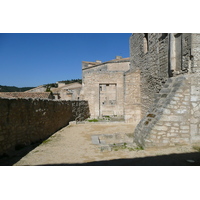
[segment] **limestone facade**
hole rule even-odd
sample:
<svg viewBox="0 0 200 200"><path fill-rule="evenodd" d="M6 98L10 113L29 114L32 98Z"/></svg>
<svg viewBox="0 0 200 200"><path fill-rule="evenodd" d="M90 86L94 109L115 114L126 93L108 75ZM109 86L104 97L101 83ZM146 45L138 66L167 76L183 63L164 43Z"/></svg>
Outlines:
<svg viewBox="0 0 200 200"><path fill-rule="evenodd" d="M134 119L133 115L140 112L136 107L136 110L133 104L139 102L135 101L130 101L130 98L135 98L135 92L139 93L139 90L132 84L139 79L138 75L130 73L130 58L123 58L120 56L116 56L116 59L106 62L97 61L95 62L90 62L82 61L82 76L83 86L81 94L82 94L81 98L88 101L90 109L91 118L97 118L105 116L111 116L124 118L128 122L134 122L134 120L138 118Z"/></svg>

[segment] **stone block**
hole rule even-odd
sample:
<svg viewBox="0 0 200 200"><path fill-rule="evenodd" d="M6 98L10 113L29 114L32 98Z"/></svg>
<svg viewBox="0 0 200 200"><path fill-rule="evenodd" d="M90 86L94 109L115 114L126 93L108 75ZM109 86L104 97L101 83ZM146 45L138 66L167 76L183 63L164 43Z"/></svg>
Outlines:
<svg viewBox="0 0 200 200"><path fill-rule="evenodd" d="M169 78L166 83L167 84L171 84L173 82L172 78Z"/></svg>
<svg viewBox="0 0 200 200"><path fill-rule="evenodd" d="M100 144L106 144L106 141L104 140L100 140Z"/></svg>
<svg viewBox="0 0 200 200"><path fill-rule="evenodd" d="M160 94L167 94L171 92L171 89L167 88L163 88L160 90Z"/></svg>
<svg viewBox="0 0 200 200"><path fill-rule="evenodd" d="M179 114L183 114L188 112L188 110L186 109L178 109L173 111L175 112L173 113Z"/></svg>
<svg viewBox="0 0 200 200"><path fill-rule="evenodd" d="M192 116L190 120L190 122L194 124L199 122L199 118L196 118Z"/></svg>
<svg viewBox="0 0 200 200"><path fill-rule="evenodd" d="M183 101L182 104L184 105L188 105L189 107L190 103L191 102L186 101Z"/></svg>
<svg viewBox="0 0 200 200"><path fill-rule="evenodd" d="M158 136L162 136L166 135L167 132L163 131L158 131L157 134Z"/></svg>
<svg viewBox="0 0 200 200"><path fill-rule="evenodd" d="M181 99L178 97L173 97L172 100L175 101L179 101Z"/></svg>
<svg viewBox="0 0 200 200"><path fill-rule="evenodd" d="M199 86L192 85L191 88L191 94L194 95L199 95L200 90Z"/></svg>
<svg viewBox="0 0 200 200"><path fill-rule="evenodd" d="M171 114L171 110L169 109L164 109L163 114Z"/></svg>
<svg viewBox="0 0 200 200"><path fill-rule="evenodd" d="M199 101L199 96L197 96L191 95L190 100L195 102L198 101Z"/></svg>
<svg viewBox="0 0 200 200"><path fill-rule="evenodd" d="M170 115L163 115L160 119L161 121L172 122L172 121L175 122L179 122L183 121L183 117L182 116Z"/></svg>
<svg viewBox="0 0 200 200"><path fill-rule="evenodd" d="M180 126L180 129L185 130L189 130L190 127L188 126Z"/></svg>
<svg viewBox="0 0 200 200"><path fill-rule="evenodd" d="M168 144L170 142L169 138L166 138L162 140L163 145L164 144Z"/></svg>
<svg viewBox="0 0 200 200"><path fill-rule="evenodd" d="M91 136L92 141L92 145L93 144L97 145L100 144L100 142L99 137L94 135L95 136Z"/></svg>
<svg viewBox="0 0 200 200"><path fill-rule="evenodd" d="M70 120L69 125L75 125L76 123L76 121L71 121Z"/></svg>
<svg viewBox="0 0 200 200"><path fill-rule="evenodd" d="M183 94L179 93L175 93L174 97L184 98L182 97L184 97Z"/></svg>
<svg viewBox="0 0 200 200"><path fill-rule="evenodd" d="M193 143L200 142L200 135L196 135L196 136L191 137L191 142Z"/></svg>
<svg viewBox="0 0 200 200"><path fill-rule="evenodd" d="M183 138L190 138L190 135L187 133L182 133L180 137Z"/></svg>
<svg viewBox="0 0 200 200"><path fill-rule="evenodd" d="M0 135L0 141L3 141L4 140L4 136L2 135Z"/></svg>
<svg viewBox="0 0 200 200"><path fill-rule="evenodd" d="M194 136L198 134L198 129L197 124L191 124L190 126L190 130L191 136Z"/></svg>
<svg viewBox="0 0 200 200"><path fill-rule="evenodd" d="M161 131L167 131L168 129L168 127L166 126L157 126L157 125L153 127L154 130Z"/></svg>
<svg viewBox="0 0 200 200"><path fill-rule="evenodd" d="M167 137L177 137L179 135L176 133L168 132L167 135Z"/></svg>
<svg viewBox="0 0 200 200"><path fill-rule="evenodd" d="M173 126L178 127L179 125L179 123L173 123Z"/></svg>
<svg viewBox="0 0 200 200"><path fill-rule="evenodd" d="M166 126L170 126L171 127L173 125L169 122L165 122L167 123L162 123Z"/></svg>
<svg viewBox="0 0 200 200"><path fill-rule="evenodd" d="M104 145L106 146L101 146L99 147L102 153L103 152L112 151L112 148L108 145Z"/></svg>
<svg viewBox="0 0 200 200"><path fill-rule="evenodd" d="M176 101L170 101L170 104L173 105L177 105L179 103Z"/></svg>

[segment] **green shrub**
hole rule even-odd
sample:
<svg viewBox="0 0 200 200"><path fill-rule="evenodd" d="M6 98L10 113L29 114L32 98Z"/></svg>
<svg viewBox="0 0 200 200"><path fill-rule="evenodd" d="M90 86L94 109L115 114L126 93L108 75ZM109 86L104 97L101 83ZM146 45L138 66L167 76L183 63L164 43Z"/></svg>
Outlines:
<svg viewBox="0 0 200 200"><path fill-rule="evenodd" d="M98 120L96 119L90 119L92 120L88 120L88 122L98 122Z"/></svg>

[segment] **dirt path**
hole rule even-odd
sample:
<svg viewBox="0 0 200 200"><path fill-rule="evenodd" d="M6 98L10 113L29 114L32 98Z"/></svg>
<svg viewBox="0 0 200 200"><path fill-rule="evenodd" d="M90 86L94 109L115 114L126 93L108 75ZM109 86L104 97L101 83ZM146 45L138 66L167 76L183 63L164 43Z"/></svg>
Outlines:
<svg viewBox="0 0 200 200"><path fill-rule="evenodd" d="M98 124L79 124L75 125L71 125L64 128L57 132L53 135L47 140L30 152L20 160L13 165L19 166L24 165L60 165L75 164L92 162L97 161L105 161L117 159L128 159L139 158L149 156L153 156L164 155L174 153L182 153L197 152L191 147L193 146L176 147L165 149L155 149L134 151L130 151L126 149L122 150L106 152L101 152L98 145L93 145L91 139L91 135L100 134L108 134L121 132L126 133L131 133L134 128L132 124L106 124L102 125Z"/></svg>

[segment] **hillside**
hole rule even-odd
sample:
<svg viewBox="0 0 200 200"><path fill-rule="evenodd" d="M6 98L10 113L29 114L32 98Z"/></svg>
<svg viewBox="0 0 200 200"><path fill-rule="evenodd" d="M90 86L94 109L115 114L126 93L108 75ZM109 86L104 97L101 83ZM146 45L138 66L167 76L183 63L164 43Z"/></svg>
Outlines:
<svg viewBox="0 0 200 200"><path fill-rule="evenodd" d="M23 87L21 88L13 86L4 86L0 85L0 92L23 92L31 89L35 87Z"/></svg>
<svg viewBox="0 0 200 200"><path fill-rule="evenodd" d="M74 83L75 82L80 82L78 83L82 84L82 79L72 79L70 80L58 81L66 84Z"/></svg>
<svg viewBox="0 0 200 200"><path fill-rule="evenodd" d="M21 88L13 86L4 86L0 85L0 92L22 92L35 88L33 87L21 87ZM82 79L72 79L70 80L66 80L60 81L58 82L62 82L66 84L77 82L81 83L80 84L82 83ZM56 83L49 83L51 84L46 84L43 86L50 87L48 86L52 87L56 87L59 85Z"/></svg>

